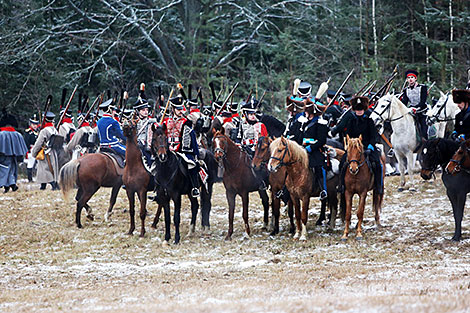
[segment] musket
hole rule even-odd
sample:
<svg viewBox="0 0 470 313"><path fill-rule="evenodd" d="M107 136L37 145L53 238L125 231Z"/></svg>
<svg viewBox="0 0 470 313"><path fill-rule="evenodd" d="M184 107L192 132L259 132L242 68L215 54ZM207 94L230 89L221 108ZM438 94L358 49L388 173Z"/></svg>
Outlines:
<svg viewBox="0 0 470 313"><path fill-rule="evenodd" d="M41 126L40 128L41 130L44 126L46 117L46 114L50 107L52 100L52 95L48 95L46 101L46 103L44 109L44 115L42 117Z"/></svg>
<svg viewBox="0 0 470 313"><path fill-rule="evenodd" d="M370 86L359 96L365 96L369 94L375 87L377 83L377 80L374 80Z"/></svg>
<svg viewBox="0 0 470 313"><path fill-rule="evenodd" d="M220 109L219 109L214 117L218 116L220 113L221 112L222 112L230 98L231 98L237 88L239 84L238 81L232 89L228 96L224 101Z"/></svg>
<svg viewBox="0 0 470 313"><path fill-rule="evenodd" d="M81 127L83 124L87 119L90 115L92 110L93 110L95 106L98 102L100 98L100 95L97 96L97 97L89 109L88 109L86 114L78 126L77 129L81 128Z"/></svg>
<svg viewBox="0 0 470 313"><path fill-rule="evenodd" d="M467 71L467 82L466 89L470 89L470 67Z"/></svg>
<svg viewBox="0 0 470 313"><path fill-rule="evenodd" d="M265 96L267 91L265 90L262 95L258 102L258 104L256 108L256 111L260 108L263 100Z"/></svg>
<svg viewBox="0 0 470 313"><path fill-rule="evenodd" d="M161 97L162 93L161 86L158 86L158 99L156 100L152 114L153 117L156 117L157 115L157 113L160 107Z"/></svg>
<svg viewBox="0 0 470 313"><path fill-rule="evenodd" d="M250 92L248 96L245 101L245 103L249 103L248 102L251 98L253 90L251 89L250 88Z"/></svg>
<svg viewBox="0 0 470 313"><path fill-rule="evenodd" d="M388 85L384 93L383 94L383 95L387 94L390 90L393 84L394 80L392 80ZM392 77L393 75L393 74L398 73L398 63L395 67L393 72L392 73Z"/></svg>
<svg viewBox="0 0 470 313"><path fill-rule="evenodd" d="M96 122L99 112L99 104L100 106L104 98L105 93L104 90L102 94L97 97L99 97L99 101L97 106L96 109L95 114L93 118L92 123L90 125L92 128L93 126Z"/></svg>
<svg viewBox="0 0 470 313"><path fill-rule="evenodd" d="M331 106L342 91L346 84L348 82L354 71L354 68L353 68L348 75L341 85L339 89L337 91L335 95L330 101L323 112L324 112Z"/></svg>
<svg viewBox="0 0 470 313"><path fill-rule="evenodd" d="M162 124L167 111L168 106L174 90L172 87L170 94L168 98L167 103L166 105L160 121L160 124Z"/></svg>
<svg viewBox="0 0 470 313"><path fill-rule="evenodd" d="M78 101L78 112L76 113L80 114L81 113L83 108L82 107L82 94L83 93L79 92Z"/></svg>
<svg viewBox="0 0 470 313"><path fill-rule="evenodd" d="M64 110L56 126L56 130L58 130L69 108L73 98L75 94L78 87L78 84L77 84L74 89Z"/></svg>
<svg viewBox="0 0 470 313"><path fill-rule="evenodd" d="M429 95L431 90L435 85L435 80L428 89L427 91L427 95Z"/></svg>
<svg viewBox="0 0 470 313"><path fill-rule="evenodd" d="M354 94L356 95L360 95L362 91L363 93L364 89L368 87L372 80L370 80L365 84L363 85L359 91Z"/></svg>
<svg viewBox="0 0 470 313"><path fill-rule="evenodd" d="M395 72L386 82L377 92L370 100L370 103L374 102L377 99L381 97L383 92L385 91L388 86L395 78L398 74L398 72Z"/></svg>

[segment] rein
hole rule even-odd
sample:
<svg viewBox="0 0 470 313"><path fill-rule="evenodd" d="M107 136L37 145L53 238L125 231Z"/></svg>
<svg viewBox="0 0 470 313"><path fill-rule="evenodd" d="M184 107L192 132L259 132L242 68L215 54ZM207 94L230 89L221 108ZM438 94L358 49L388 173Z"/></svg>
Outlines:
<svg viewBox="0 0 470 313"><path fill-rule="evenodd" d="M283 166L289 166L299 161L299 160L292 161L288 162L284 162L284 157L285 159L286 153L289 157L291 156L290 151L288 145L288 143L283 142L283 144L285 147L283 155L279 158L274 156L270 156L270 160L272 159L278 161L279 161L279 163L276 167L276 169L277 169Z"/></svg>
<svg viewBox="0 0 470 313"><path fill-rule="evenodd" d="M384 110L384 111L380 113L380 114L375 111L376 107L373 109L375 110L371 111L378 115L383 122L388 121L392 122L395 121L399 120L410 114L410 112L408 112L396 118L394 118L392 119L390 115L391 115L391 100L385 100L388 102L387 106ZM388 118L383 118L382 115L388 111Z"/></svg>
<svg viewBox="0 0 470 313"><path fill-rule="evenodd" d="M430 117L435 120L437 122L443 122L452 121L456 119L454 118L447 118L446 107L446 105L449 99L449 94L447 94L446 99L442 106L440 107L436 113ZM444 119L441 119L439 116L443 109L444 109Z"/></svg>

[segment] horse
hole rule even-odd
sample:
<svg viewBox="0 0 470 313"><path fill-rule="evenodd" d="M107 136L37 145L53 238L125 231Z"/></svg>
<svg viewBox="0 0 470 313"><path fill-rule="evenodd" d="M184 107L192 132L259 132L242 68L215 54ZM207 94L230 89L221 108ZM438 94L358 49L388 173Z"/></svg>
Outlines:
<svg viewBox="0 0 470 313"><path fill-rule="evenodd" d="M462 142L457 150L450 160L445 169L447 173L449 173L453 175L461 171L463 171L470 174L470 139Z"/></svg>
<svg viewBox="0 0 470 313"><path fill-rule="evenodd" d="M129 201L130 227L128 234L131 235L135 229L135 194L137 194L140 204L140 210L141 228L140 237L144 237L145 233L145 218L147 213L146 209L147 195L147 189L152 178L151 174L145 169L142 158L142 154L137 144L136 128L137 122L132 117L130 121L126 119L123 122L123 133L126 138L126 154L125 152L126 163L122 180L125 186L126 193Z"/></svg>
<svg viewBox="0 0 470 313"><path fill-rule="evenodd" d="M369 164L364 153L364 148L362 142L362 135L357 138L350 138L348 134L346 137L346 151L347 156L346 161L347 169L344 178L346 209L346 221L343 235L341 240L346 241L348 236L351 219L352 209L352 199L355 194L359 194L359 206L357 212L358 222L356 232L356 240L362 240L362 225L366 200L368 191L373 189L373 206L375 214L375 219L377 227L381 227L380 220L380 212L383 200L383 194L379 194L374 187L374 178ZM383 167L382 172L382 181L384 180L385 172L385 157L383 153L381 155L381 162Z"/></svg>
<svg viewBox="0 0 470 313"><path fill-rule="evenodd" d="M461 237L461 226L467 194L470 193L470 174L464 171L461 171L453 175L444 170L441 178L446 189L446 193L452 205L455 227L454 234L451 240L454 241L460 241ZM426 180L431 179L435 170L436 170L439 165L443 169L445 169L447 164L453 156L456 150L459 149L459 143L452 140L438 138L436 139L425 142L423 149L419 156L419 160L421 164L421 177Z"/></svg>
<svg viewBox="0 0 470 313"><path fill-rule="evenodd" d="M280 202L282 197L288 206L288 213L290 224L289 233L294 234L295 230L293 204L288 191L285 189L285 181L287 174L286 168L282 167L277 171L269 174L269 183L271 187L271 200L272 214L274 218L273 228L270 235L275 235L279 233ZM253 168L255 171L266 166L271 154L270 149L270 145L273 140L269 137L259 137L252 163Z"/></svg>
<svg viewBox="0 0 470 313"><path fill-rule="evenodd" d="M181 197L183 194L188 195L191 205L191 220L190 235L194 232L199 205L196 197L191 196L191 186L184 169L182 158L169 149L168 140L165 131L165 125L161 126L152 125L152 144L151 149L153 154L156 158L155 162L156 170L155 178L157 186L157 202L163 206L165 219L165 241L167 242L171 239L170 230L170 199L174 204L174 215L175 237L174 244L180 243L180 233L179 229L181 204ZM209 219L209 215L211 207L210 200L212 189L214 170L209 170L208 189L204 185L201 189L202 215L202 225L204 230L210 228ZM159 215L158 211L153 226L156 226Z"/></svg>
<svg viewBox="0 0 470 313"><path fill-rule="evenodd" d="M417 129L415 120L410 113L410 109L405 106L398 98L391 94L387 94L378 100L378 101L370 116L374 121L377 126L386 121L390 121L392 129L391 142L396 157L398 161L400 174L400 184L399 191L403 191L406 183L405 176L405 171L408 170L410 185L414 185L413 174L417 169L415 169L415 161L413 155L414 151L418 149L420 142L417 137ZM413 186L410 190L414 190Z"/></svg>
<svg viewBox="0 0 470 313"><path fill-rule="evenodd" d="M246 152L241 150L229 137L225 135L223 129L214 133L212 145L215 157L219 164L224 167L223 181L226 191L226 196L229 208L229 228L225 240L230 240L233 233L233 225L235 206L235 199L238 194L242 199L243 213L242 213L245 226L245 232L248 237L250 234L250 230L248 216L249 192L258 191L261 198L264 211L264 224L266 228L268 224L269 200L265 190L259 190L260 181L255 175L251 166L251 162L250 158Z"/></svg>
<svg viewBox="0 0 470 313"><path fill-rule="evenodd" d="M294 205L297 229L293 239L307 240L307 230L306 226L308 217L308 209L311 196L318 196L320 191L316 183L312 183L314 173L310 170L307 151L295 142L282 137L273 141L270 146L271 154L268 164L268 170L272 173L277 172L280 168L285 167L287 174L285 180L285 184L289 192ZM338 202L336 188L339 182L339 175L335 175L332 179L327 180L327 191L328 195L327 199L322 200L323 219L327 201L329 205L331 214L330 221L333 227L336 219Z"/></svg>
<svg viewBox="0 0 470 313"><path fill-rule="evenodd" d="M450 93L446 93L440 92L440 97L438 101L431 109L426 112L428 124L436 126L437 138L444 138L448 134L452 132L454 128L455 117L459 110L458 106L453 102L453 98Z"/></svg>
<svg viewBox="0 0 470 313"><path fill-rule="evenodd" d="M75 221L78 228L82 228L80 217L82 208L86 209L88 218L93 220L92 210L87 203L100 187L111 187L112 189L109 206L105 218L111 213L116 201L118 193L123 183L122 178L123 170L117 168L117 164L108 155L100 153L87 154L77 159L67 162L61 169L59 175L59 185L66 201L71 190L76 184L79 187L75 198L77 202L76 209L76 217Z"/></svg>

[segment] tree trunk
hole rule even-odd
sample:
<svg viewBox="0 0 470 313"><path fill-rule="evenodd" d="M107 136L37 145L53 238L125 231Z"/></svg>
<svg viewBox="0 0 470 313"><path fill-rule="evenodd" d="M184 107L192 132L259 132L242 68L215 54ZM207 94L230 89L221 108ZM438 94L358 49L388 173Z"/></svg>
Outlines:
<svg viewBox="0 0 470 313"><path fill-rule="evenodd" d="M454 63L453 44L454 31L452 7L452 1L454 0L449 0L449 10L450 30L450 51L451 73L451 79L450 83L453 88L454 84L454 73L453 75L454 67Z"/></svg>
<svg viewBox="0 0 470 313"><path fill-rule="evenodd" d="M377 34L376 19L375 4L375 0L372 0L372 17L373 29L374 47L374 51L375 67L375 71L378 72L378 57L377 38Z"/></svg>

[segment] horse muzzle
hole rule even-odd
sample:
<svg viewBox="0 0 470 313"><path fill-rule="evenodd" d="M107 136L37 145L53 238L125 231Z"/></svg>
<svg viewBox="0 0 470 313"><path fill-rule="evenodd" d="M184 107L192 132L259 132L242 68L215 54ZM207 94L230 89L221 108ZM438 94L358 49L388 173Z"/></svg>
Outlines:
<svg viewBox="0 0 470 313"><path fill-rule="evenodd" d="M158 157L159 161L162 163L166 162L168 158L167 155L168 154L160 153L159 152Z"/></svg>
<svg viewBox="0 0 470 313"><path fill-rule="evenodd" d="M350 174L355 175L353 176L357 175L359 171L359 167L353 168L350 166L348 167L349 169Z"/></svg>
<svg viewBox="0 0 470 313"><path fill-rule="evenodd" d="M422 169L420 173L420 176L425 180L429 180L431 179L433 175L433 171L427 170Z"/></svg>

